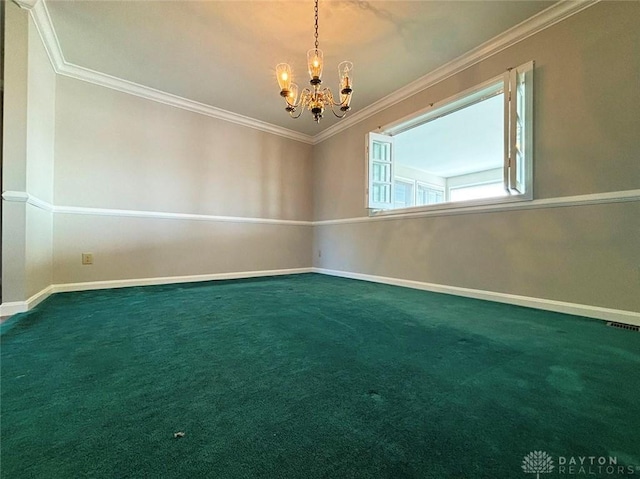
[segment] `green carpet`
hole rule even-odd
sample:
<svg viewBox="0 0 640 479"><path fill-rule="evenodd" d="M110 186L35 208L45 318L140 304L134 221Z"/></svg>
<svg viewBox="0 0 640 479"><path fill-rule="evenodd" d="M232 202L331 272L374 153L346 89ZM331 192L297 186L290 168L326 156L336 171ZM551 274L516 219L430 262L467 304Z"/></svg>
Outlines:
<svg viewBox="0 0 640 479"><path fill-rule="evenodd" d="M640 333L607 327L605 322L482 301L313 274L292 276L56 294L28 313L17 315L1 326L1 474L3 478L395 478L536 478L536 474L522 470L524 455L542 450L554 458L555 469L540 478L581 477L559 472L558 457L613 457L626 468L623 475L594 470L588 478L640 476L640 400ZM184 438L173 438L177 431L185 431Z"/></svg>

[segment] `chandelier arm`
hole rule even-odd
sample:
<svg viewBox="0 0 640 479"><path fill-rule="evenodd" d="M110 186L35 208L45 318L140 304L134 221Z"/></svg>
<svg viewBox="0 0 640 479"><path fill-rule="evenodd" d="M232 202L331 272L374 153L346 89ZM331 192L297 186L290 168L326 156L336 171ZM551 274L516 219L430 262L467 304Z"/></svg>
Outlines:
<svg viewBox="0 0 640 479"><path fill-rule="evenodd" d="M335 106L343 107L349 105L350 95L349 93L349 96L346 96L344 101L343 101L339 103L334 103Z"/></svg>
<svg viewBox="0 0 640 479"><path fill-rule="evenodd" d="M351 98L351 93L348 93L347 96L344 97L344 100L339 103L333 100L333 97L331 97L331 102L332 102L334 106L340 106L340 107L348 105Z"/></svg>
<svg viewBox="0 0 640 479"><path fill-rule="evenodd" d="M299 109L301 110L297 110L299 114L295 115L294 114L296 111L296 109L294 109L290 111L289 112L290 117L294 119L298 119L301 115L304 110L304 108Z"/></svg>
<svg viewBox="0 0 640 479"><path fill-rule="evenodd" d="M339 103L335 101L332 93L330 89L326 87L323 91L334 107L335 106L342 107L348 105L351 94L352 93L348 93L343 101ZM341 118L345 115L342 116L338 118Z"/></svg>
<svg viewBox="0 0 640 479"><path fill-rule="evenodd" d="M334 104L330 105L330 108L335 117L339 118L340 119L344 118L348 112L349 111L343 111L345 112L341 115L337 114L334 109L332 105ZM336 106L339 106L337 103Z"/></svg>

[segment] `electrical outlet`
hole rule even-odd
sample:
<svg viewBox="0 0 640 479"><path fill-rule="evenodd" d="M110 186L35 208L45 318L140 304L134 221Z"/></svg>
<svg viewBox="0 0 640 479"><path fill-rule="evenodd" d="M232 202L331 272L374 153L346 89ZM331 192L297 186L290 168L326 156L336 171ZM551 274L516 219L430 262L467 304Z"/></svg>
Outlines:
<svg viewBox="0 0 640 479"><path fill-rule="evenodd" d="M82 264L85 265L92 265L93 263L93 254L91 253L83 253L82 256Z"/></svg>

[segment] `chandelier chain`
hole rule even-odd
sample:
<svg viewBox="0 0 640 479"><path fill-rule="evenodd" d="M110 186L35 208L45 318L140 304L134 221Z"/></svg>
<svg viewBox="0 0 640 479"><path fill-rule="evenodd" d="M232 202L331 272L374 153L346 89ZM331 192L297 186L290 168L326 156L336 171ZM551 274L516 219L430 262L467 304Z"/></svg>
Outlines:
<svg viewBox="0 0 640 479"><path fill-rule="evenodd" d="M315 3L314 13L315 25L315 49L317 52L319 44L318 37L318 0L316 0Z"/></svg>

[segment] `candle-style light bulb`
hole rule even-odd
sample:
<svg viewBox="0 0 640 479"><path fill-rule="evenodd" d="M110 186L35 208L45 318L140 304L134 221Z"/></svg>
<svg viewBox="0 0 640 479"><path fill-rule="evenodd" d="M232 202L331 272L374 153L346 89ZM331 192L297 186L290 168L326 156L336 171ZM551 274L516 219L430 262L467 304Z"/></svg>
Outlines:
<svg viewBox="0 0 640 479"><path fill-rule="evenodd" d="M322 74L323 62L323 52L318 49L310 49L307 53L308 69L312 84L320 83L321 78Z"/></svg>
<svg viewBox="0 0 640 479"><path fill-rule="evenodd" d="M339 83L340 89L342 94L350 94L352 91L352 86L353 82L352 77L353 66L352 62L344 61L339 64L338 68L339 78Z"/></svg>
<svg viewBox="0 0 640 479"><path fill-rule="evenodd" d="M281 63L276 66L276 75L277 79L281 92L282 96L286 97L290 89L291 83L291 69L289 65L285 63Z"/></svg>

